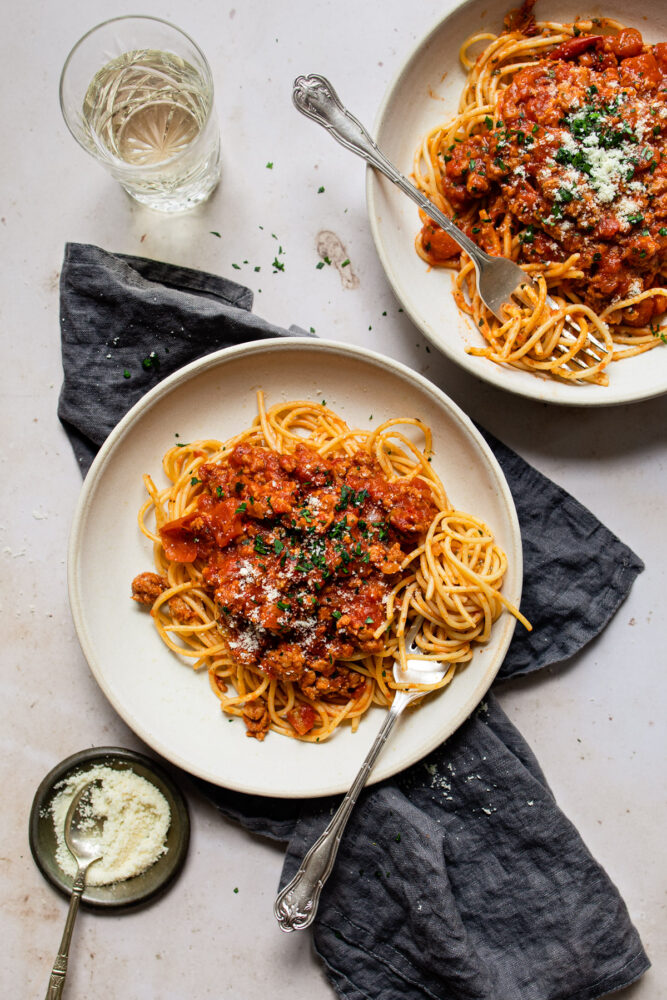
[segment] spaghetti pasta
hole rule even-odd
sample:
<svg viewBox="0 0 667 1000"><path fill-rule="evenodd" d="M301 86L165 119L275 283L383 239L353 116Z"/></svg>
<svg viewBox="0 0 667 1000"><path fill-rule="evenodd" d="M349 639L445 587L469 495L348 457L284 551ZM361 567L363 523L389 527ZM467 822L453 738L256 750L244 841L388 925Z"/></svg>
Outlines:
<svg viewBox="0 0 667 1000"><path fill-rule="evenodd" d="M203 440L171 447L162 461L169 485L160 490L148 475L143 478L149 495L139 514L140 529L153 544L155 572L139 574L133 582L133 599L149 605L158 634L171 650L206 670L224 712L244 719L249 734L262 740L268 730L316 743L328 738L345 719L355 726L371 705L390 705L395 687L393 661L406 662L406 635L417 621L419 656L450 664L445 679L425 692L448 685L459 668L471 660L475 645L486 642L503 606L531 627L500 592L507 561L487 526L473 515L453 509L431 463L431 429L417 418L390 419L371 432L351 428L323 402L293 401L265 408L261 392L253 425L228 441Z"/></svg>
<svg viewBox="0 0 667 1000"><path fill-rule="evenodd" d="M608 384L608 363L646 352L667 341L667 327L658 322L667 307L667 43L645 45L639 32L606 17L572 23L535 22L531 0L510 15L500 36L483 31L465 40L459 55L467 76L456 117L426 134L414 156L414 183L472 239L489 253L515 260L537 283L537 292L527 291L502 323L487 310L477 292L473 264L452 239L422 212L422 226L415 243L417 252L430 266L455 268L454 295L458 307L471 317L484 339L484 346L469 346L466 351L504 365L572 382Z"/></svg>

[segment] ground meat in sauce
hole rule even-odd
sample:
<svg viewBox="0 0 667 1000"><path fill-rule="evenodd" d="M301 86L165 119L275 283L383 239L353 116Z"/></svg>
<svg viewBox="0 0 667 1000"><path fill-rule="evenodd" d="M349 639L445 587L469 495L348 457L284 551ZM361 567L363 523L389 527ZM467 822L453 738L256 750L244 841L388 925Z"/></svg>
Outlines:
<svg viewBox="0 0 667 1000"><path fill-rule="evenodd" d="M543 59L517 72L499 100L499 122L488 118L482 132L444 151L445 169L443 190L467 235L491 253L500 253L498 235L494 228L510 209L515 217L522 263L561 262L577 251L585 278L570 283L570 288L598 313L611 303L663 284L667 261L667 43L645 46L638 30L628 28L615 35L580 35L560 45ZM430 262L437 265L458 256L460 250L434 223L426 222L421 236ZM658 295L624 311L622 321L640 327L667 309L667 298ZM488 221L480 221L472 210L482 197L488 207Z"/></svg>
<svg viewBox="0 0 667 1000"><path fill-rule="evenodd" d="M132 599L141 604L152 606L160 595L169 588L169 583L164 577L152 572L144 572L135 577L132 583ZM185 624L197 620L197 615L181 597L175 595L167 602L172 616L180 622Z"/></svg>
<svg viewBox="0 0 667 1000"><path fill-rule="evenodd" d="M266 448L240 442L225 462L200 465L197 475L203 487L194 513L164 525L160 532L167 558L187 562L201 559L204 580L219 607L220 625L236 662L259 669L266 676L294 682L307 698L343 703L364 693L366 680L349 661L352 656L381 651L383 642L373 634L385 621L385 601L396 582L404 557L416 546L437 513L429 486L421 480L389 482L376 461L361 451L350 457L323 458L306 445L298 445L293 454L280 455ZM242 712L250 733L261 737L270 723L258 704L249 703ZM296 711L292 725L303 736L316 722L315 712Z"/></svg>

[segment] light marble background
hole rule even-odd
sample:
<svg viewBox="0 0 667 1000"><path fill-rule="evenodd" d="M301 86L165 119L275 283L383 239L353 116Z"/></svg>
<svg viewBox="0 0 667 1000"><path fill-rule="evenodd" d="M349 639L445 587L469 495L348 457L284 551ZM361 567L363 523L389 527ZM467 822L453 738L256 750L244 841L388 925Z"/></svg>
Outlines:
<svg viewBox="0 0 667 1000"><path fill-rule="evenodd" d="M224 180L211 202L188 215L169 219L136 206L74 142L61 120L56 93L60 68L73 42L96 22L128 11L104 0L28 0L3 7L0 49L2 120L0 239L2 246L2 504L0 538L3 633L2 763L4 805L0 812L3 966L6 993L23 997L43 995L64 922L66 902L42 880L30 857L27 836L29 805L39 781L60 759L86 746L141 746L109 706L90 675L74 633L67 601L65 563L68 532L80 485L80 475L55 413L61 378L58 317L58 276L66 239L210 270L245 282L256 291L255 312L278 324L312 327L325 336L378 349L430 377L470 414L585 503L644 558L647 567L606 632L564 668L504 686L501 703L532 745L563 809L621 890L655 967L623 995L634 1000L665 999L665 740L663 728L667 541L665 443L667 399L587 412L554 408L505 395L457 369L426 348L421 336L400 313L374 252L366 216L363 166L292 109L290 85L297 73L320 72L330 77L361 120L371 124L386 87L415 41L449 8L449 1L257 0L233 4L208 0L146 0L139 11L176 22L202 44L213 68L223 138ZM283 856L281 849L225 822L186 786L192 815L192 847L181 879L161 901L141 912L120 917L79 914L66 993L73 999L99 995L126 1000L219 996L259 1000L269 987L274 1000L331 1000L333 995L312 952L309 933L284 936L270 912ZM361 283L345 291L334 268L316 271L316 236L324 228L339 234ZM276 233L285 251L285 273L270 274L276 246L269 233ZM262 266L260 274L230 266L244 259Z"/></svg>

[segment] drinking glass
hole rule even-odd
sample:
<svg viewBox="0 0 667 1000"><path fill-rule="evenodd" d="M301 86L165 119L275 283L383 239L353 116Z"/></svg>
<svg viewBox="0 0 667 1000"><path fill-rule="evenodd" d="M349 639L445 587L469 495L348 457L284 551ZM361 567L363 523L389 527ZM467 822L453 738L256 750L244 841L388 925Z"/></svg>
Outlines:
<svg viewBox="0 0 667 1000"><path fill-rule="evenodd" d="M65 62L60 81L60 102L65 122L77 142L108 169L134 199L161 212L181 212L207 199L220 178L220 138L214 107L213 83L209 64L198 46L188 35L162 19L140 16L126 16L111 19L92 29L77 42Z"/></svg>

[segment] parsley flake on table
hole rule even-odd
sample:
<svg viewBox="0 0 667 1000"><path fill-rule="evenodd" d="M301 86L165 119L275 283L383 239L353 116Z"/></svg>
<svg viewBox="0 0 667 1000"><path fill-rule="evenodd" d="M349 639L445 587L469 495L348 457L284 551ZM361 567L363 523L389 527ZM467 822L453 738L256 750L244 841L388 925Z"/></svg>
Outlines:
<svg viewBox="0 0 667 1000"><path fill-rule="evenodd" d="M326 192L324 186L320 186L318 189L317 194Z"/></svg>
<svg viewBox="0 0 667 1000"><path fill-rule="evenodd" d="M273 161L270 161L266 163L266 169L273 169L274 164Z"/></svg>

